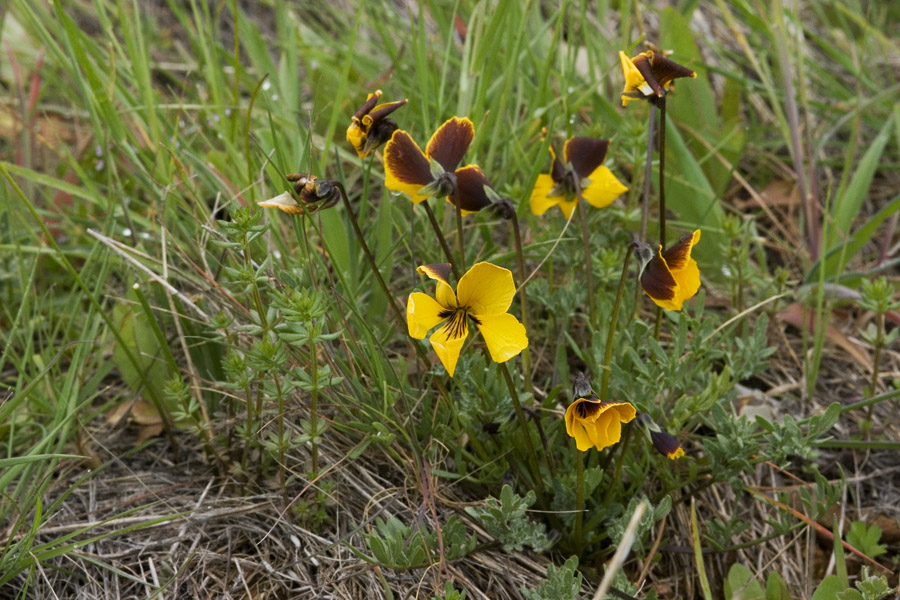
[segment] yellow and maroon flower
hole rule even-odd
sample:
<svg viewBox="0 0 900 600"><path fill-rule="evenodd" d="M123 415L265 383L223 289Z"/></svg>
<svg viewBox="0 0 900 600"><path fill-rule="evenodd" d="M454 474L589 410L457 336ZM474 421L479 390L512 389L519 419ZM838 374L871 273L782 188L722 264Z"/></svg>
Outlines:
<svg viewBox="0 0 900 600"><path fill-rule="evenodd" d="M563 151L564 162L560 162L551 145L550 150L553 159L550 173L539 175L531 195L531 211L537 215L543 215L551 206L559 206L568 220L578 204L577 192L579 188L583 198L591 205L597 208L604 208L628 189L613 174L603 163L609 146L609 140L585 137L573 137L566 141Z"/></svg>
<svg viewBox="0 0 900 600"><path fill-rule="evenodd" d="M346 139L354 148L360 158L364 158L377 148L389 140L392 134L398 129L398 124L386 116L407 103L406 99L398 101L376 105L382 94L381 90L377 90L368 96L367 100L363 105L351 118L351 123L346 132Z"/></svg>
<svg viewBox="0 0 900 600"><path fill-rule="evenodd" d="M598 398L593 392L584 374L578 373L573 390L574 402L568 406L565 415L566 432L574 438L578 451L586 451L593 447L602 450L619 442L621 438L621 424L629 422L635 417L636 411L633 405L627 402L604 401Z"/></svg>
<svg viewBox="0 0 900 600"><path fill-rule="evenodd" d="M290 214L299 214L310 213L329 208L337 204L340 198L340 192L335 182L328 180L319 180L315 175L309 174L292 173L285 176L287 180L294 183L293 187L294 195L287 191L275 197L258 203L259 206L276 208Z"/></svg>
<svg viewBox="0 0 900 600"><path fill-rule="evenodd" d="M405 193L417 204L433 196L445 196L449 202L459 206L465 214L476 212L490 205L491 201L484 188L492 185L478 166L473 164L458 168L463 156L474 138L474 125L468 118L452 117L438 128L429 141L424 153L406 131L396 130L384 149L385 186L392 191Z"/></svg>
<svg viewBox="0 0 900 600"><path fill-rule="evenodd" d="M476 264L459 279L456 294L449 283L450 265L446 263L419 266L417 270L437 282L435 298L419 292L410 294L407 305L408 334L415 339L423 339L430 330L443 323L431 336L430 342L449 375L453 377L459 355L469 331L468 321L472 321L481 333L492 359L496 362L504 362L517 355L529 345L524 326L514 316L507 313L515 294L516 289L510 270L485 262Z"/></svg>
<svg viewBox="0 0 900 600"><path fill-rule="evenodd" d="M646 99L653 101L664 97L674 86L674 79L686 77L696 78L696 72L676 63L659 53L649 50L629 59L621 50L619 54L625 79L625 84L622 94L622 100L623 106L636 99Z"/></svg>
<svg viewBox="0 0 900 600"><path fill-rule="evenodd" d="M652 247L645 243L638 243L636 254L642 262L642 268L640 279L642 286L649 297L659 306L667 310L681 310L684 301L694 296L700 287L700 277L697 263L691 256L691 250L700 240L701 232L698 228L692 233L683 235L679 242L664 252L660 245L654 255Z"/></svg>
<svg viewBox="0 0 900 600"><path fill-rule="evenodd" d="M638 414L638 422L642 428L648 435L652 444L657 451L671 460L675 460L685 456L685 452L683 448L676 438L667 432L663 430L645 413Z"/></svg>

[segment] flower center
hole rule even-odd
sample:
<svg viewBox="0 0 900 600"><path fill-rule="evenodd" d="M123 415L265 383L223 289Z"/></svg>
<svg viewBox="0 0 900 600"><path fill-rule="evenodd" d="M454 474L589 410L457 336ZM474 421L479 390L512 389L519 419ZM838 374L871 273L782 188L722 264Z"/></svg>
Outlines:
<svg viewBox="0 0 900 600"><path fill-rule="evenodd" d="M467 334L466 317L470 318L476 325L480 325L481 321L472 315L468 314L468 309L463 307L453 309L445 309L439 313L439 317L450 320L445 326L447 333L448 339L457 339Z"/></svg>

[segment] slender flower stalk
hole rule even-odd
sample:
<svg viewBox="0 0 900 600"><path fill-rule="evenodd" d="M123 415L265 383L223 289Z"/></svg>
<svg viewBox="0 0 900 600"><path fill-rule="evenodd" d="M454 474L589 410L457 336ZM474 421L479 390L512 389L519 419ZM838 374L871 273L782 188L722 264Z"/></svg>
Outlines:
<svg viewBox="0 0 900 600"><path fill-rule="evenodd" d="M537 456L527 426L527 422L513 380L505 363L497 363L512 398L519 427L525 440L530 469L535 483L537 496L539 501L542 506L548 506L547 502L546 491L544 487Z"/></svg>
<svg viewBox="0 0 900 600"><path fill-rule="evenodd" d="M609 323L601 379L601 398L607 398L611 371L611 363L614 344L615 332L620 308L626 283L629 260L636 245L632 243L628 246L623 263L622 271L615 301Z"/></svg>
<svg viewBox="0 0 900 600"><path fill-rule="evenodd" d="M521 236L518 218L514 210L510 218L513 228L517 260L517 266L521 283L518 290L521 312L521 321L527 332L529 328L528 310L527 306L526 287L527 282L526 277L524 259ZM530 351L527 347L522 353L522 365L525 383L525 388L527 393L531 394L533 387L533 376L530 355Z"/></svg>
<svg viewBox="0 0 900 600"><path fill-rule="evenodd" d="M458 201L455 205L458 241L459 259L459 267L461 271L467 271L465 253L464 235L462 215L462 208Z"/></svg>
<svg viewBox="0 0 900 600"><path fill-rule="evenodd" d="M318 426L318 406L319 394L318 371L318 359L315 341L313 334L313 328L309 328L309 340L308 344L309 348L311 364L311 374L312 380L311 385L310 425L311 435L311 460L312 464L311 475L311 480L315 480L318 476L318 465L319 461L318 444L319 431Z"/></svg>
<svg viewBox="0 0 900 600"><path fill-rule="evenodd" d="M442 248L446 258L451 267L454 277L458 280L461 276L461 272L454 259L452 251L443 233L434 213L429 204L426 202L423 204L430 223Z"/></svg>
<svg viewBox="0 0 900 600"><path fill-rule="evenodd" d="M585 209L586 203L583 198L581 192L580 184L575 177L575 185L576 195L580 208L580 218L583 247L584 252L586 285L588 294L588 312L591 325L595 326L597 322L596 304L594 295L593 274L593 264L590 249L590 238L587 221L587 212Z"/></svg>
<svg viewBox="0 0 900 600"><path fill-rule="evenodd" d="M647 146L645 158L645 172L642 190L640 240L646 240L648 225L650 206L650 197L652 189L652 168L653 150L656 127L656 112L651 109L649 119L647 134ZM638 300L640 292L640 286L635 286L634 305L634 318L638 316L641 304Z"/></svg>
<svg viewBox="0 0 900 600"><path fill-rule="evenodd" d="M579 451L576 455L576 502L575 525L575 550L576 554L580 554L583 547L583 531L584 509L584 456Z"/></svg>

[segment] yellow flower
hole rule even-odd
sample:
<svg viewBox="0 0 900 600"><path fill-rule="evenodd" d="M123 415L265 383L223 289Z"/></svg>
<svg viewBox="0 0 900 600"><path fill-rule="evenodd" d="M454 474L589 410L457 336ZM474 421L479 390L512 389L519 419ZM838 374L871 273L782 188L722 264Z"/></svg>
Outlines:
<svg viewBox="0 0 900 600"><path fill-rule="evenodd" d="M651 101L665 97L666 93L674 87L674 79L685 77L695 78L697 73L672 61L661 54L649 50L629 59L621 50L619 55L623 70L625 80L625 84L622 94L622 102L624 107L633 99L647 99Z"/></svg>
<svg viewBox="0 0 900 600"><path fill-rule="evenodd" d="M600 450L618 443L621 437L621 424L629 422L635 417L636 411L632 404L625 402L602 401L595 394L591 394L587 397L577 398L567 409L565 415L566 432L574 438L579 451L585 451L595 447Z"/></svg>
<svg viewBox="0 0 900 600"><path fill-rule="evenodd" d="M447 263L419 266L417 271L437 281L435 299L421 292L411 293L407 305L407 318L409 335L416 339L423 339L430 330L443 323L431 336L430 342L449 375L453 377L461 349L468 334L470 320L475 324L484 339L491 357L496 362L504 362L517 355L529 345L524 326L512 315L507 313L514 297L516 288L510 271L486 262L482 262L475 265L461 277L455 294L448 281L451 266Z"/></svg>
<svg viewBox="0 0 900 600"><path fill-rule="evenodd" d="M375 106L382 94L381 90L377 90L368 96L367 100L363 105L351 118L351 123L346 132L346 139L354 148L360 158L364 158L381 145L389 140L394 131L398 129L397 125L392 119L386 118L389 114L407 103L406 99Z"/></svg>
<svg viewBox="0 0 900 600"><path fill-rule="evenodd" d="M628 189L603 164L610 141L596 138L574 137L566 141L563 153L565 163L560 162L552 148L549 149L553 159L550 173L539 175L531 195L531 209L534 214L542 216L551 206L559 206L567 219L571 216L578 203L576 191L576 176L583 199L596 208L604 208Z"/></svg>
<svg viewBox="0 0 900 600"><path fill-rule="evenodd" d="M490 187L490 182L478 166L473 164L457 168L474 137L474 125L468 118L452 117L438 128L429 141L424 153L406 131L398 130L394 132L384 151L385 185L389 190L405 193L417 204L433 196L445 196L449 202L460 206L464 215L478 211L492 203L485 190L485 186Z"/></svg>
<svg viewBox="0 0 900 600"><path fill-rule="evenodd" d="M700 240L701 232L698 228L691 234L686 234L673 246L664 252L660 245L654 255L651 247L644 243L640 243L636 252L643 264L640 280L647 295L659 306L667 310L681 310L684 301L694 296L700 287L700 277L697 263L691 256L691 250Z"/></svg>
<svg viewBox="0 0 900 600"><path fill-rule="evenodd" d="M334 206L340 200L340 192L335 181L319 180L315 175L309 174L292 173L287 175L286 179L294 183L294 195L287 191L273 198L258 202L258 206L277 208L289 214L300 214L316 212ZM295 199L299 196L300 202Z"/></svg>
<svg viewBox="0 0 900 600"><path fill-rule="evenodd" d="M663 430L645 413L638 414L638 422L649 436L652 444L657 451L671 460L675 460L685 456L685 451L676 438L667 432Z"/></svg>

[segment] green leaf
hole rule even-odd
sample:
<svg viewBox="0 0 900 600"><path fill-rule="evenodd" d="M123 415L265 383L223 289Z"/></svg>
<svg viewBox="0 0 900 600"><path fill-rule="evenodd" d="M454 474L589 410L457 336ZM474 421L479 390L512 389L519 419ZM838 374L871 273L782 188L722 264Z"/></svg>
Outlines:
<svg viewBox="0 0 900 600"><path fill-rule="evenodd" d="M872 180L881 160L886 145L889 140L894 121L889 119L877 136L870 144L844 192L837 198L832 213L832 219L833 227L829 228L827 240L832 243L839 237L844 239L848 237L854 220L859 213L871 185Z"/></svg>
<svg viewBox="0 0 900 600"><path fill-rule="evenodd" d="M791 596L788 588L782 577L776 572L771 572L767 580L765 595L765 600L790 600Z"/></svg>
<svg viewBox="0 0 900 600"><path fill-rule="evenodd" d="M838 243L825 253L824 260L825 276L826 280L832 279L840 275L849 262L872 238L882 223L900 210L900 196L897 196L875 214L863 225L845 240ZM806 275L805 282L810 283L818 281L823 259L820 258L813 266Z"/></svg>
<svg viewBox="0 0 900 600"><path fill-rule="evenodd" d="M725 595L725 600L765 600L766 596L761 585L755 578L752 572L749 568L744 565L736 562L729 570L727 577L724 583Z"/></svg>
<svg viewBox="0 0 900 600"><path fill-rule="evenodd" d="M811 600L835 600L838 594L846 589L841 583L836 575L830 575L823 580L816 589L812 596Z"/></svg>

